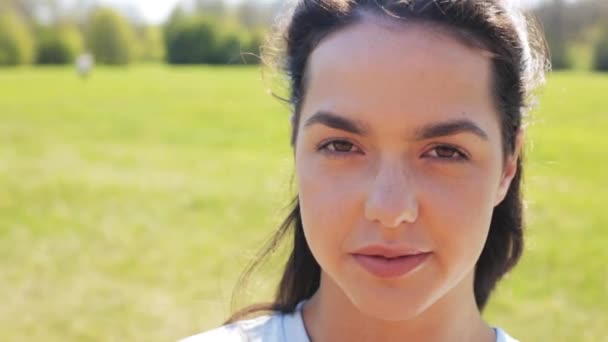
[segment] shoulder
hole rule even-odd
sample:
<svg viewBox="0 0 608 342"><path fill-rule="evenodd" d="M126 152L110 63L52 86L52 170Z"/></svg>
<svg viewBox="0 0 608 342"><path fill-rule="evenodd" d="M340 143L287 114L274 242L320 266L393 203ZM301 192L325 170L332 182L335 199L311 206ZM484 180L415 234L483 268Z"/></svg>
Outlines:
<svg viewBox="0 0 608 342"><path fill-rule="evenodd" d="M496 327L495 329L496 333L496 342L517 342L519 341L515 339L508 335L505 331L500 328Z"/></svg>
<svg viewBox="0 0 608 342"><path fill-rule="evenodd" d="M218 328L189 337L180 341L181 342L280 342L287 341L287 336L289 336L289 341L308 342L299 312L291 314L278 314L266 315L251 319L239 321L234 323L222 326Z"/></svg>
<svg viewBox="0 0 608 342"><path fill-rule="evenodd" d="M230 342L253 341L263 341L268 339L267 335L272 335L273 330L276 330L277 322L277 315L265 315L253 319L245 320L222 326L218 328L195 335L182 340L179 342L210 342L221 341Z"/></svg>

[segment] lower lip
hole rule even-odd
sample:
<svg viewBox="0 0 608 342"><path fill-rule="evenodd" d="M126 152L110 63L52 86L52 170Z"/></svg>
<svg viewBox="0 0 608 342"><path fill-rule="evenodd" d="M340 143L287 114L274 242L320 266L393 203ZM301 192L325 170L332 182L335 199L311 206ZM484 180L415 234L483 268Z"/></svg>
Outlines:
<svg viewBox="0 0 608 342"><path fill-rule="evenodd" d="M357 254L353 254L354 258L362 267L375 276L383 278L394 278L402 276L411 272L423 263L424 263L431 253L423 253L419 254L399 257L389 259L379 256L373 256Z"/></svg>

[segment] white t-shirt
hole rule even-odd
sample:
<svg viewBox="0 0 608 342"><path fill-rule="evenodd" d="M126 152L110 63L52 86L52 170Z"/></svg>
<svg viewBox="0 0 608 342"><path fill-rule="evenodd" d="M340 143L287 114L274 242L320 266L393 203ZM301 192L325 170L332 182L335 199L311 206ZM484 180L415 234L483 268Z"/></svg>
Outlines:
<svg viewBox="0 0 608 342"><path fill-rule="evenodd" d="M301 302L296 308L295 312L291 314L281 314L265 315L252 319L240 321L230 324L181 340L180 342L310 342L303 321L301 314L301 308L304 302ZM500 328L494 328L496 335L496 342L518 342Z"/></svg>

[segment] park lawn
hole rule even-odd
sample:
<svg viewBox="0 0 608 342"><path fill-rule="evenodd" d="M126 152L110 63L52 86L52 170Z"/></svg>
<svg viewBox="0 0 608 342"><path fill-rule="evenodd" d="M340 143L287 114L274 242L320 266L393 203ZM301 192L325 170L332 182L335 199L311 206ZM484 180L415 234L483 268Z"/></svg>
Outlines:
<svg viewBox="0 0 608 342"><path fill-rule="evenodd" d="M291 194L291 154L288 142L289 108L266 93L265 86L277 84L253 67L171 67L152 65L126 68L100 68L87 80L78 79L71 68L0 69L0 341L159 341L174 340L220 324L230 312L230 296L239 273L283 217ZM580 73L561 73L550 76L539 110L534 113L528 136L526 186L528 232L526 252L520 265L500 285L485 314L490 323L501 326L522 341L600 341L608 322L608 275L607 268L608 216L601 204L608 201L608 141L603 132L608 126L608 76ZM254 278L239 304L269 297L276 280L280 258L276 258Z"/></svg>

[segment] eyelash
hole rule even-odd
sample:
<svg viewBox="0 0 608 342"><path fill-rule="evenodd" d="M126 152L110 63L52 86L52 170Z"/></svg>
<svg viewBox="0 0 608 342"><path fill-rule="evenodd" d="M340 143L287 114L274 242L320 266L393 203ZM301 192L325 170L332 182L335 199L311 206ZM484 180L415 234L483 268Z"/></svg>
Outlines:
<svg viewBox="0 0 608 342"><path fill-rule="evenodd" d="M453 152L456 157L432 157L430 158L440 159L449 162L460 162L465 161L469 159L467 155L459 149L457 147L447 144L443 144L441 145L436 145L429 151L433 151L439 148L446 149L450 151L451 152Z"/></svg>
<svg viewBox="0 0 608 342"><path fill-rule="evenodd" d="M359 152L340 152L336 150L335 149L335 145L333 144L339 143L351 145L351 148L356 146L352 143L346 140L339 139L333 140L332 140L322 143L318 149L320 151L327 154L332 157L339 158L348 157L346 156L352 153L357 153L361 154L362 153L359 148ZM328 146L334 145L334 150L330 150Z"/></svg>
<svg viewBox="0 0 608 342"><path fill-rule="evenodd" d="M356 153L361 154L360 149L356 148L360 151L358 152L340 152L336 150L334 144L334 150L330 150L329 146L333 144L339 143L351 145L351 148L356 146L352 143L346 140L337 139L322 143L318 149L320 151L327 154L331 157L337 158L341 158L348 157L348 155L352 153ZM459 149L451 145L447 144L443 144L439 145L435 145L430 151L435 151L439 148L447 150L454 153L458 157L429 157L443 161L450 162L460 162L465 161L469 159L466 154Z"/></svg>

